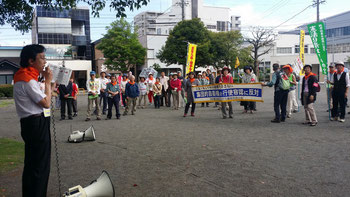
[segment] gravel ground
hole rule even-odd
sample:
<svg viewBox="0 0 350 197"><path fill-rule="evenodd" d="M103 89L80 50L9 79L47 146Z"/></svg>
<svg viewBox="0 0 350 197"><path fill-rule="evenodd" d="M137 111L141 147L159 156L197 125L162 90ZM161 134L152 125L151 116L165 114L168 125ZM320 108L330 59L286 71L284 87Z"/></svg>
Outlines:
<svg viewBox="0 0 350 197"><path fill-rule="evenodd" d="M83 186L89 185L91 181L99 177L102 170L106 170L110 175L116 191L116 196L267 196L350 196L350 140L349 121L342 123L329 121L328 117L325 91L318 95L316 106L319 123L316 127L302 125L305 116L302 108L284 123L277 124L269 123L273 116L273 88L264 88L264 103L257 103L258 111L254 114L242 114L242 107L235 101L234 106L234 119L222 119L220 111L212 107L206 108L197 107L196 116L183 118L183 107L176 111L167 108L155 109L150 106L146 109L138 109L135 115L122 116L120 120L106 120L85 122L87 101L86 96L79 96L79 116L73 120L58 121L59 113L55 113L60 168L62 181L62 191L79 184ZM15 112L14 104L0 109L0 136L21 140L19 122ZM0 189L6 189L7 196L20 196L22 168L0 175ZM97 141L74 144L66 143L71 129L83 131L93 124L95 129ZM59 196L54 149L52 149L51 173L48 192L48 196Z"/></svg>

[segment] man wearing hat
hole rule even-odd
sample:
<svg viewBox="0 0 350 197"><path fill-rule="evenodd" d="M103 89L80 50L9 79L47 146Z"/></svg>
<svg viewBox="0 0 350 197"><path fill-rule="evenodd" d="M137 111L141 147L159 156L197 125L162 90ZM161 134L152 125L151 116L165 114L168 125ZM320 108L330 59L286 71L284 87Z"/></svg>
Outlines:
<svg viewBox="0 0 350 197"><path fill-rule="evenodd" d="M335 64L337 71L334 75L332 81L331 79L331 84L334 85L332 94L333 102L332 116L331 120L338 120L341 122L345 122L345 114L347 98L348 93L350 85L349 80L349 74L346 72L344 72L344 63L342 62L336 62ZM340 115L339 119L338 118L339 114L338 109L338 105L340 105Z"/></svg>
<svg viewBox="0 0 350 197"><path fill-rule="evenodd" d="M328 72L329 70L328 76L326 80L327 84L327 89L328 95L327 93L328 100L330 107L331 110L333 107L333 98L332 100L333 85L331 83L332 79L334 79L334 73L336 73L336 70L334 65L333 63L329 65L329 67ZM327 111L328 113L328 110Z"/></svg>
<svg viewBox="0 0 350 197"><path fill-rule="evenodd" d="M222 71L223 72L223 76L222 74L219 80L219 83L233 83L233 77L228 73L230 73L230 69L228 67L224 67ZM226 106L227 104L229 107L229 118L233 118L233 111L232 102L221 102L221 107L223 118L224 119L228 118L227 117Z"/></svg>
<svg viewBox="0 0 350 197"><path fill-rule="evenodd" d="M106 78L106 73L107 72L103 71L99 74L101 75L99 79L100 81L100 103L99 103L101 107L101 103L103 102L102 114L106 114L107 106L107 102L108 92L106 91L107 83L111 82Z"/></svg>
<svg viewBox="0 0 350 197"><path fill-rule="evenodd" d="M317 122L317 118L316 113L314 109L314 103L316 100L317 93L317 89L319 85L316 76L316 74L312 73L312 66L310 65L305 65L303 69L305 73L305 76L304 76L302 81L301 98L302 105L304 106L306 121L302 124L307 124L311 126L316 126Z"/></svg>
<svg viewBox="0 0 350 197"><path fill-rule="evenodd" d="M90 74L90 78L87 82L86 86L88 91L88 104L87 117L85 121L90 121L91 119L91 112L93 104L95 104L96 108L97 116L97 120L101 120L100 107L99 102L98 104L98 99L100 91L100 87L101 87L99 78L97 80L95 75L96 75L95 71L91 71Z"/></svg>
<svg viewBox="0 0 350 197"><path fill-rule="evenodd" d="M261 85L270 87L274 86L275 91L274 92L274 106L275 118L270 122L274 123L280 123L281 121L284 122L286 117L286 107L288 98L288 94L289 90L282 90L279 86L280 80L281 78L280 65L276 63L274 64L273 65L273 70L274 72L272 76L272 80L269 82Z"/></svg>

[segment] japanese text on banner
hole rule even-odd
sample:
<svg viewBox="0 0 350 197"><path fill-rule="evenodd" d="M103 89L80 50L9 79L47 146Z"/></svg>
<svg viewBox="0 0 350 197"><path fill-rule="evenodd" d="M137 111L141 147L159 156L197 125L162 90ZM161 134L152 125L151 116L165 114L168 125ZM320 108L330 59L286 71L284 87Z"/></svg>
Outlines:
<svg viewBox="0 0 350 197"><path fill-rule="evenodd" d="M319 60L322 71L323 74L326 75L328 71L327 66L328 62L327 57L327 47L325 34L325 30L324 23L322 22L317 22L319 23L315 23L307 25L311 40L312 40L315 50L316 53Z"/></svg>
<svg viewBox="0 0 350 197"><path fill-rule="evenodd" d="M192 72L194 71L196 56L197 45L189 43L188 46L187 62L186 65L186 74L190 73L188 72Z"/></svg>
<svg viewBox="0 0 350 197"><path fill-rule="evenodd" d="M195 103L214 102L219 102L242 101L248 101L263 102L262 95L262 85L259 83L253 83L251 84L217 84L201 86L196 86L192 87L193 98Z"/></svg>

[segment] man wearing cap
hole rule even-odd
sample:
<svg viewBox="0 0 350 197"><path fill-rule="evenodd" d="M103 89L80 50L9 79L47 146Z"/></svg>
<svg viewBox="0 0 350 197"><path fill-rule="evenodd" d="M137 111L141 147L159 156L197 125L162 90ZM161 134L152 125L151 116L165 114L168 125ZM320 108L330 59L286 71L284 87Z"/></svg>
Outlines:
<svg viewBox="0 0 350 197"><path fill-rule="evenodd" d="M331 85L331 80L332 82L334 78L334 74L337 72L333 63L329 65L329 69L327 70L329 70L328 77L326 80L327 84L327 94L328 100L330 107L331 111L333 107L333 101L332 97L333 89L334 88L332 84ZM328 113L328 110L327 111Z"/></svg>
<svg viewBox="0 0 350 197"><path fill-rule="evenodd" d="M233 83L233 77L228 73L230 73L230 69L228 67L224 67L222 73L223 71L223 75L220 77L219 82L220 83ZM227 104L229 107L229 118L233 118L233 111L232 102L221 102L221 107L223 118L224 119L228 118L227 117L226 106Z"/></svg>
<svg viewBox="0 0 350 197"><path fill-rule="evenodd" d="M337 71L334 75L332 81L331 79L331 84L334 85L332 94L333 102L332 116L331 120L335 121L335 120L339 120L340 123L341 122L345 122L346 101L350 85L349 80L349 75L348 73L344 71L344 63L342 62L336 62L335 64ZM340 105L340 115L339 119L338 118L339 114L338 109Z"/></svg>
<svg viewBox="0 0 350 197"><path fill-rule="evenodd" d="M101 75L99 79L100 81L100 103L99 103L101 107L101 103L103 102L102 114L106 114L107 106L107 102L108 92L106 90L107 83L109 83L109 81L106 77L106 75L105 71L103 71L99 74Z"/></svg>
<svg viewBox="0 0 350 197"><path fill-rule="evenodd" d="M288 65L283 66L283 70L290 82L290 87L287 99L287 118L291 118L292 112L297 110L298 106L296 98L296 84L297 84L295 75L293 74L293 70L289 63Z"/></svg>
<svg viewBox="0 0 350 197"><path fill-rule="evenodd" d="M125 94L127 98L127 105L123 114L125 117L128 113L131 107L131 113L133 115L135 115L136 109L136 104L137 98L139 95L139 89L137 83L135 82L135 78L132 74L129 78L130 80L126 85L125 90ZM132 109L131 106L132 104Z"/></svg>
<svg viewBox="0 0 350 197"><path fill-rule="evenodd" d="M160 106L164 106L164 98L165 100L165 105L168 106L168 98L167 93L168 85L169 77L165 76L165 72L161 72L160 82L162 86L162 92Z"/></svg>
<svg viewBox="0 0 350 197"><path fill-rule="evenodd" d="M272 76L272 80L270 82L262 84L263 86L267 86L272 87L273 85L275 90L274 93L274 106L275 118L270 122L274 123L277 123L284 122L286 117L286 107L288 98L288 94L289 90L282 90L279 86L279 85L282 75L280 71L280 67L279 64L275 63L274 65L273 63L273 70L274 72Z"/></svg>
<svg viewBox="0 0 350 197"><path fill-rule="evenodd" d="M97 120L101 120L100 107L99 102L98 104L98 99L100 91L100 87L101 87L99 78L97 80L95 75L96 75L95 71L91 71L90 74L90 78L87 82L86 86L88 91L88 104L87 117L85 121L90 121L91 119L91 112L93 105L94 104L95 104L97 116Z"/></svg>

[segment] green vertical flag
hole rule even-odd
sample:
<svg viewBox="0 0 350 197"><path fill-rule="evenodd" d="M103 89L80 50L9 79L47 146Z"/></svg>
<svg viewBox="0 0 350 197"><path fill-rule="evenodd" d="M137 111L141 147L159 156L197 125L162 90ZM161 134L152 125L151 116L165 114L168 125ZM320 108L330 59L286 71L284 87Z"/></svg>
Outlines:
<svg viewBox="0 0 350 197"><path fill-rule="evenodd" d="M319 23L315 23L307 25L311 40L312 40L315 49L315 53L317 54L322 70L322 72L325 76L327 74L328 70L327 66L328 62L327 57L327 47L326 40L325 27L323 22L317 22Z"/></svg>

